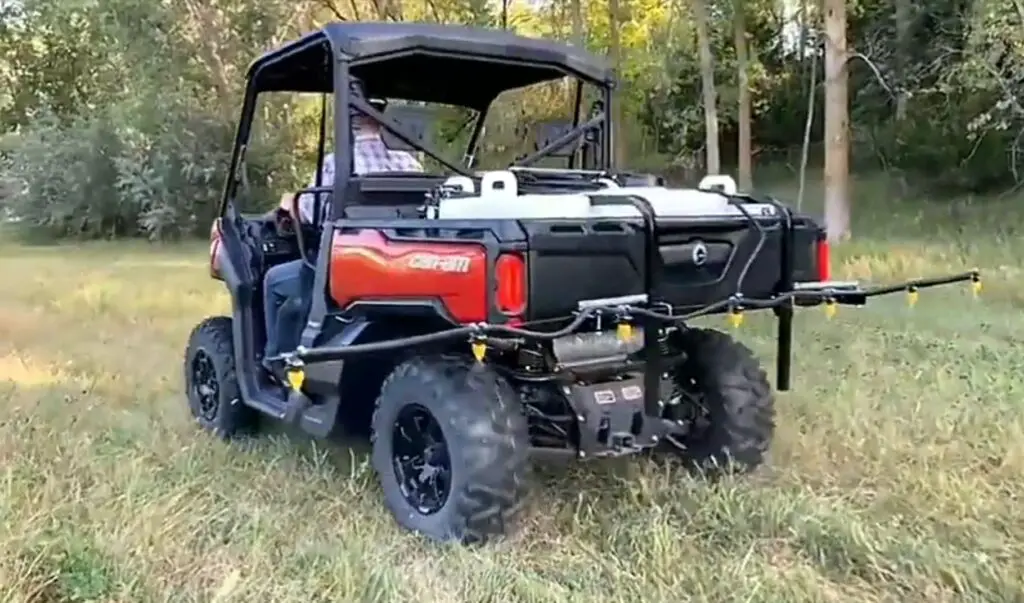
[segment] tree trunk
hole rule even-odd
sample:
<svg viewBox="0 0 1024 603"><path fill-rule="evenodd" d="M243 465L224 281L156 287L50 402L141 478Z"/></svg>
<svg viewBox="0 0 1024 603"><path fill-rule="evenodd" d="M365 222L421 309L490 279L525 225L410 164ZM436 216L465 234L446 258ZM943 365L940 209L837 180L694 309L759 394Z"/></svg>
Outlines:
<svg viewBox="0 0 1024 603"><path fill-rule="evenodd" d="M907 71L910 61L909 53L911 52L910 42L911 20L911 6L909 0L895 0L895 15L897 39L896 64L896 107L895 111L897 120L903 120L906 116L908 101L907 91L909 83L906 77Z"/></svg>
<svg viewBox="0 0 1024 603"><path fill-rule="evenodd" d="M801 86L805 85L809 78L807 63L807 53L809 32L812 25L809 0L800 0L798 22L799 26L798 53L799 69L801 81ZM821 0L817 0L816 5L820 7ZM804 87L802 90L806 95L807 91Z"/></svg>
<svg viewBox="0 0 1024 603"><path fill-rule="evenodd" d="M621 59L620 24L622 23L621 0L609 0L609 21L610 25L609 48L610 59L614 68L621 74ZM610 129L613 133L613 165L621 168L624 156L625 141L622 135L623 129L623 116L621 96L617 90L614 94L613 109L613 125Z"/></svg>
<svg viewBox="0 0 1024 603"><path fill-rule="evenodd" d="M824 20L826 36L825 61L825 161L824 174L825 196L825 220L829 242L838 242L850 237L851 221L849 186L848 142L848 73L846 67L847 54L846 43L846 19L845 0L824 0Z"/></svg>
<svg viewBox="0 0 1024 603"><path fill-rule="evenodd" d="M571 0L570 10L571 8L572 34L572 43L583 49L585 44L583 29L583 16L581 0Z"/></svg>
<svg viewBox="0 0 1024 603"><path fill-rule="evenodd" d="M371 0L375 10L378 19L384 21L384 20L399 21L402 19L402 9L401 0Z"/></svg>
<svg viewBox="0 0 1024 603"><path fill-rule="evenodd" d="M798 48L798 59L802 70L806 56L806 51L808 32L810 21L808 12L809 8L809 4L808 0L800 0L798 20L799 31Z"/></svg>
<svg viewBox="0 0 1024 603"><path fill-rule="evenodd" d="M737 58L738 110L738 183L741 190L748 191L753 189L752 176L751 120L751 102L748 75L748 57L743 0L736 0L734 6L735 13L734 18L735 49Z"/></svg>
<svg viewBox="0 0 1024 603"><path fill-rule="evenodd" d="M223 39L215 34L223 27L222 13L198 0L186 0L184 4L189 18L183 19L186 29L192 31L200 50L200 54L216 92L220 113L231 123L235 111L232 79L229 70L229 62L222 54L222 47L218 40Z"/></svg>
<svg viewBox="0 0 1024 603"><path fill-rule="evenodd" d="M720 174L720 158L715 84L714 79L714 66L708 30L708 15L705 0L692 0L695 25L697 30L704 111L705 117L706 139L706 174Z"/></svg>

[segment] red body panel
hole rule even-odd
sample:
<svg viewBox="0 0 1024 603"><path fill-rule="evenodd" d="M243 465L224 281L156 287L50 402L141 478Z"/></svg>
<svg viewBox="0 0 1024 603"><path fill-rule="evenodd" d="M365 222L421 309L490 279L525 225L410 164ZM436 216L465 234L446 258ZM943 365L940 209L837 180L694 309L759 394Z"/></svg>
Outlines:
<svg viewBox="0 0 1024 603"><path fill-rule="evenodd" d="M328 286L331 297L342 309L359 300L439 299L453 318L462 323L487 321L487 260L485 248L480 244L454 241L450 243L389 241L377 230L365 229L355 233L335 233L332 242Z"/></svg>

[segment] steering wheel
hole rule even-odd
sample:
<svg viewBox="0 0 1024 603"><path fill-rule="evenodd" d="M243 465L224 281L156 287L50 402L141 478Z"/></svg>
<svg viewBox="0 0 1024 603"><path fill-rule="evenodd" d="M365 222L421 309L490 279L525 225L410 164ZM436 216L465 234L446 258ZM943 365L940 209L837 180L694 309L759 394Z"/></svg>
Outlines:
<svg viewBox="0 0 1024 603"><path fill-rule="evenodd" d="M275 233L278 237L287 238L295 235L295 222L289 211L283 208L278 208L274 213L274 227Z"/></svg>

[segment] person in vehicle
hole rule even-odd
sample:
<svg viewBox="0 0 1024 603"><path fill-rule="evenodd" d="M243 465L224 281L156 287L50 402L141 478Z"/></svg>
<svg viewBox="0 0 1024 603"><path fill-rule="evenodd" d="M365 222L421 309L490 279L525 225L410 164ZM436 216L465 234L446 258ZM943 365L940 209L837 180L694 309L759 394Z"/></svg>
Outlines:
<svg viewBox="0 0 1024 603"><path fill-rule="evenodd" d="M279 341L283 333L298 332L303 317L281 313L281 306L289 300L297 299L303 294L302 271L302 260L298 259L274 266L267 271L264 280L264 310L266 341L263 358L263 366L273 373L275 364L269 360L284 351L279 348ZM353 175L395 172L423 172L423 166L412 153L388 149L384 144L381 126L373 119L352 108L351 114L353 149ZM304 224L314 224L315 198L312 193L304 193L298 198L299 220ZM335 153L329 153L323 158L320 186L331 186L334 181ZM386 108L385 101L371 100L367 104L382 114ZM328 200L321 197L320 210L326 216ZM309 186L317 186L315 177ZM354 94L361 95L361 91L356 90Z"/></svg>

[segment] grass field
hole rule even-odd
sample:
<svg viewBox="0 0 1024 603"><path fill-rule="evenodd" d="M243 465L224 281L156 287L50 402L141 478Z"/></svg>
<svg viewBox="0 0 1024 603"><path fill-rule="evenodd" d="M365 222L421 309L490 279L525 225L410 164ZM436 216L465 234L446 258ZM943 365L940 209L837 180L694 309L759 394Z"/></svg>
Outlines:
<svg viewBox="0 0 1024 603"><path fill-rule="evenodd" d="M912 311L898 295L826 321L817 310L799 314L795 390L778 397L779 427L770 467L749 478L711 488L680 473L635 462L544 468L520 535L488 548L473 550L435 547L399 530L386 513L364 452L276 433L249 443L227 446L198 431L188 416L181 385L181 362L186 336L200 318L225 311L228 303L219 285L205 278L205 250L200 246L170 247L123 243L33 248L0 242L0 602L78 601L419 602L615 601L841 601L858 602L1024 601L1024 479L1024 290L1018 283L1024 270L1024 214L1014 202L981 207L859 206L858 239L836 253L835 268L842 276L883 281L979 266L986 271L985 294L976 302L964 286L928 291ZM758 317L739 332L772 369L774 361L769 319Z"/></svg>

